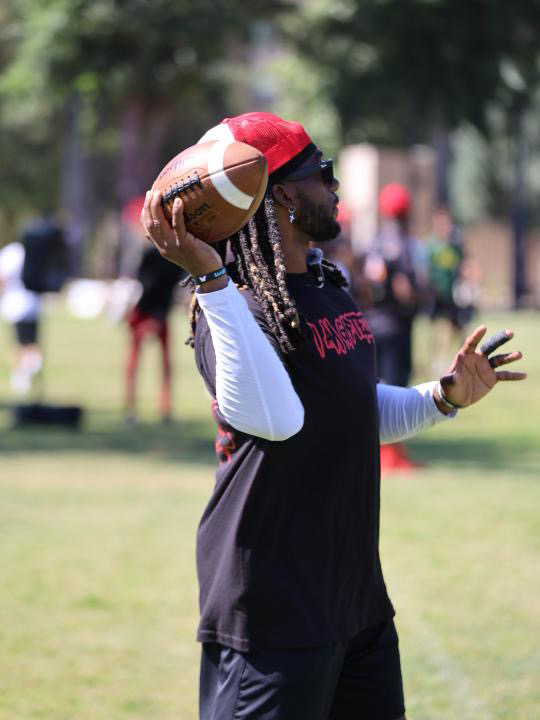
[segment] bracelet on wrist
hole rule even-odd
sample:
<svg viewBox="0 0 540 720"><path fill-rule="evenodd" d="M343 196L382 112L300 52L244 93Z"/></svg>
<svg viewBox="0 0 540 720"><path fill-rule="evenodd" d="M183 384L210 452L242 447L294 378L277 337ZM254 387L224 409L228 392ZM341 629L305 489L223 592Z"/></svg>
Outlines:
<svg viewBox="0 0 540 720"><path fill-rule="evenodd" d="M453 411L462 409L466 406L456 404L449 400L444 393L440 380L437 385L437 391L440 401L449 409Z"/></svg>
<svg viewBox="0 0 540 720"><path fill-rule="evenodd" d="M211 272L206 274L200 275L193 275L192 278L195 285L199 286L205 283L219 278L225 275L227 271L226 270L225 266L223 266L217 270Z"/></svg>

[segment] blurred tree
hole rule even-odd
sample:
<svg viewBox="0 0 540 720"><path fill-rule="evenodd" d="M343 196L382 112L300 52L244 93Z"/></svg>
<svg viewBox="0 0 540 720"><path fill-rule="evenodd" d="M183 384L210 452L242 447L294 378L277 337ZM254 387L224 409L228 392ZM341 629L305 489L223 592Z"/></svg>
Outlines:
<svg viewBox="0 0 540 720"><path fill-rule="evenodd" d="M539 84L540 60L537 29L540 19L540 0L515 0L511 4L490 0L336 0L332 3L316 0L303 5L303 16L289 18L285 27L288 35L306 57L321 64L327 73L332 73L332 83L327 85L329 97L339 112L345 143L370 142L408 145L419 142L430 142L437 152L437 194L440 201L448 202L448 168L450 153L450 132L467 121L487 137L490 127L488 117L494 106L505 118L504 132L511 137L513 174L510 211L514 232L516 305L524 292L523 241L525 222L525 144L524 125L532 94Z"/></svg>
<svg viewBox="0 0 540 720"><path fill-rule="evenodd" d="M5 221L0 242L7 240L11 229L16 219L28 212L44 212L55 203L55 183L50 181L58 174L58 155L55 145L59 136L55 133L55 127L51 120L49 99L41 92L40 64L30 57L33 47L25 50L29 66L35 69L30 73L15 71L8 84L5 74L0 75L0 155L2 159L0 166L0 186L2 194L2 202L0 208L0 221ZM17 3L5 2L0 5L0 71L15 64L16 53L21 49L21 38L23 34L22 9Z"/></svg>
<svg viewBox="0 0 540 720"><path fill-rule="evenodd" d="M205 128L240 105L246 43L253 20L268 18L290 7L284 2L268 3L258 0L246 4L236 0L199 0L196 5L190 0L44 0L5 0L1 12L0 91L0 124L13 137L21 135L15 144L17 153L2 155L5 181L11 176L19 178L4 206L20 209L24 197L48 194L54 197L59 167L63 163L63 200L82 225L79 231L85 235L94 217L93 200L99 207L121 205L148 187L166 158L197 139ZM45 159L49 152L53 157L48 175L34 158ZM17 166L23 152L28 173Z"/></svg>
<svg viewBox="0 0 540 720"><path fill-rule="evenodd" d="M524 88L533 88L538 82L538 45L536 29L540 15L540 0L516 0L510 4L493 0L340 0L306 4L304 12L309 14L311 22L293 15L285 26L289 35L305 54L333 71L333 82L328 91L340 113L346 143L367 139L380 143L397 141L408 143L423 141L439 128L453 128L466 119L482 130L486 130L486 112L491 102L504 100L510 105Z"/></svg>
<svg viewBox="0 0 540 720"><path fill-rule="evenodd" d="M4 0L0 5L0 136L2 205L0 213L12 223L28 212L62 204L70 212L73 243L88 236L99 210L119 207L146 188L166 159L198 138L204 128L225 116L252 107L266 107L290 115L300 112L318 140L331 149L342 143L368 141L380 144L432 143L438 150L441 161L439 196L445 200L450 131L460 127L461 137L476 144L496 175L507 178L511 155L507 135L514 135L513 186L519 189L524 170L523 129L533 116L528 97L540 85L536 28L540 14L540 0L515 0L511 4L488 0L280 0L276 2L229 0L175 0ZM504 164L492 159L485 139L494 127L497 145L504 148ZM523 228L524 191L514 193L515 232ZM275 19L279 18L289 47L277 47Z"/></svg>

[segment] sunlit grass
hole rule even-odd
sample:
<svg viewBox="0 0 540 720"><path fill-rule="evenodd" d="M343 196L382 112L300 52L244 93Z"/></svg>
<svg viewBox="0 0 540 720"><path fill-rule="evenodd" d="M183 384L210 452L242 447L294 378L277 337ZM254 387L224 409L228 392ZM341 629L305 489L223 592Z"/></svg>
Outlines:
<svg viewBox="0 0 540 720"><path fill-rule="evenodd" d="M141 379L140 424L134 431L123 427L121 403L125 330L102 319L85 321L69 318L55 305L46 325L47 368L45 397L54 402L79 402L87 411L81 432L47 429L11 430L9 410L0 413L0 501L2 590L0 600L0 720L115 720L125 718L152 720L191 720L197 717L198 647L194 639L197 621L197 591L194 557L196 527L213 482L212 434L208 397L193 367L192 351L183 345L187 322L180 315L174 323L177 373L175 391L176 423L159 425L154 375L157 362L155 347L147 350ZM526 720L536 717L540 703L540 569L539 490L540 328L536 314L487 318L492 331L511 325L518 335L512 346L526 352L522 365L531 373L526 384L501 386L481 404L409 443L413 455L427 466L413 475L394 475L383 480L381 552L389 591L397 610L409 720L497 719ZM418 379L426 379L426 323L419 323L417 354ZM7 370L8 352L0 357L0 399L8 400ZM0 342L9 347L7 328L1 327Z"/></svg>

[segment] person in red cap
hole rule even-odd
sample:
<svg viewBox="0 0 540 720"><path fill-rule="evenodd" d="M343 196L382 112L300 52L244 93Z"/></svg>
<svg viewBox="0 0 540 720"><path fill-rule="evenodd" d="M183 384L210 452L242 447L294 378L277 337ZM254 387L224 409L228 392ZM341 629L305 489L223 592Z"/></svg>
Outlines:
<svg viewBox="0 0 540 720"><path fill-rule="evenodd" d="M379 207L381 215L386 218L405 219L408 217L410 209L410 195L407 189L399 183L389 183L382 188L379 195Z"/></svg>
<svg viewBox="0 0 540 720"><path fill-rule="evenodd" d="M399 720L405 713L394 611L386 591L378 552L380 475L378 444L414 433L448 417L483 397L499 380L522 379L523 373L496 372L493 368L519 358L519 352L489 358L475 349L487 328L479 327L468 339L442 381L406 389L377 384L375 342L363 313L343 287L343 275L311 247L334 237L339 231L337 220L338 185L330 159L326 161L303 127L268 113L249 113L228 119L208 132L203 139L240 140L259 148L267 157L270 173L267 195L253 218L240 232L217 246L208 245L186 231L181 198L174 200L171 226L163 214L161 192L148 192L141 218L147 236L167 259L185 268L193 277L192 339L196 364L213 399L213 408L218 427L216 484L198 529L197 554L201 616L197 639L202 643L200 686L200 719L205 720L340 720L364 717L373 720Z"/></svg>
<svg viewBox="0 0 540 720"><path fill-rule="evenodd" d="M126 319L129 328L130 346L125 371L125 422L128 427L133 427L137 424L136 403L138 371L140 364L143 345L148 339L156 339L159 343L161 366L161 379L159 391L159 411L162 423L169 423L172 419L172 374L173 368L170 355L170 344L169 316L174 302L174 294L179 282L183 279L185 273L180 267L164 261L154 246L148 246L143 252L137 272L137 279L140 283L141 293L135 305L129 312Z"/></svg>
<svg viewBox="0 0 540 720"><path fill-rule="evenodd" d="M409 191L399 183L391 183L384 186L379 193L379 209L381 220L379 231L365 260L365 274L372 299L365 312L376 341L377 364L379 380L390 385L405 387L409 384L412 367L412 344L413 322L419 306L420 289L417 245L408 232L411 201ZM383 472L397 470L414 470L418 465L409 457L404 442L381 445L381 463Z"/></svg>

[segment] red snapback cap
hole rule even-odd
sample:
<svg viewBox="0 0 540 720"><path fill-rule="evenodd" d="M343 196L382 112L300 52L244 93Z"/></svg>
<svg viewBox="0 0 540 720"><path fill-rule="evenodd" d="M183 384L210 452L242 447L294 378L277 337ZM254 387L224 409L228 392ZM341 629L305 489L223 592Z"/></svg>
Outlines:
<svg viewBox="0 0 540 720"><path fill-rule="evenodd" d="M268 174L272 175L285 166L290 173L294 169L293 165L300 164L307 155L314 151L315 147L310 137L300 123L287 121L274 114L266 112L249 112L230 118L226 118L218 125L207 131L198 142L205 142L213 140L226 140L242 142L255 148L264 154L268 165ZM290 163L300 157L300 162Z"/></svg>
<svg viewBox="0 0 540 720"><path fill-rule="evenodd" d="M384 186L381 190L379 196L379 208L382 215L388 217L393 218L402 216L408 213L410 205L410 195L407 189L403 186L397 183L391 183Z"/></svg>

